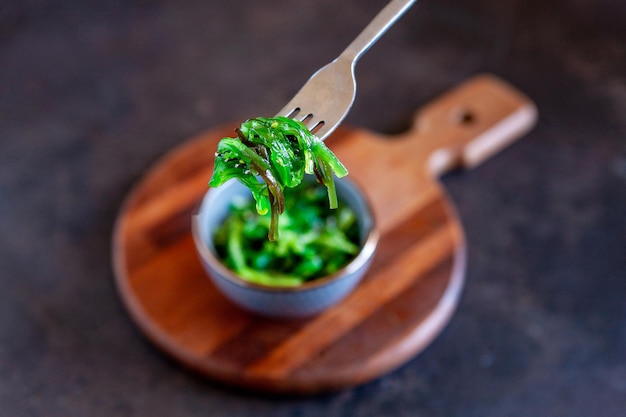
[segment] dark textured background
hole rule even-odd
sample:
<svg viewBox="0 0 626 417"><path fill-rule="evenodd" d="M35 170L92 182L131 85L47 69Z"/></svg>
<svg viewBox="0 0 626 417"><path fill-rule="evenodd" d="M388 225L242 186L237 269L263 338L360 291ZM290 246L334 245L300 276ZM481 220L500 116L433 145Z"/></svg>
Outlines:
<svg viewBox="0 0 626 417"><path fill-rule="evenodd" d="M377 381L336 394L304 399L275 399L237 393L192 376L162 356L134 327L116 295L110 263L110 230L123 197L152 161L192 135L227 121L274 114L315 69L335 57L384 4L385 0L206 1L7 1L0 2L0 416L275 416L624 416L626 408L626 3L619 0L421 0L362 59L357 69L359 92L347 122L389 134L405 130L416 108L475 73L489 71L509 81L537 101L541 122L522 141L473 171L450 174L443 180L458 206L470 245L467 283L457 313L442 335L419 357Z"/></svg>

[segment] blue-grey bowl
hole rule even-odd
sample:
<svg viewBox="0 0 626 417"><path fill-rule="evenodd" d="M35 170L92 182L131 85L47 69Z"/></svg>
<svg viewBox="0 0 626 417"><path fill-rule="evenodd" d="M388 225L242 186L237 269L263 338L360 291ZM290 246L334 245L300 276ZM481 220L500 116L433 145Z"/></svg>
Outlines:
<svg viewBox="0 0 626 417"><path fill-rule="evenodd" d="M356 257L341 269L333 274L310 281L296 287L281 287L261 285L247 281L225 266L217 256L213 242L213 234L227 216L233 199L238 197L251 198L250 191L238 181L232 180L217 188L210 189L203 198L198 213L192 217L192 232L198 254L208 275L220 292L233 302L246 310L261 315L276 318L302 318L315 315L336 304L346 297L355 287L364 275L370 264L377 246L379 235L371 207L361 190L351 181L345 178L335 180L338 198L353 209L357 217L361 237L360 250Z"/></svg>

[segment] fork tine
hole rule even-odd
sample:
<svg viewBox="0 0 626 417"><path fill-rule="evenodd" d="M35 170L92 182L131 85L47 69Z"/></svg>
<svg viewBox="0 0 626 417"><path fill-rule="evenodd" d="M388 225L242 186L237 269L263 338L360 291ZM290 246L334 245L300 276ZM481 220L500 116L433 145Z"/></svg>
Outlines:
<svg viewBox="0 0 626 417"><path fill-rule="evenodd" d="M320 129L324 126L325 122L315 117L314 113L306 113L300 111L300 115L304 115L301 117L291 117L295 118L304 124L311 132L315 134Z"/></svg>
<svg viewBox="0 0 626 417"><path fill-rule="evenodd" d="M318 121L310 128L310 130L311 132L315 134L325 125L325 122L322 120Z"/></svg>
<svg viewBox="0 0 626 417"><path fill-rule="evenodd" d="M325 124L324 120L320 120L316 119L314 114L310 112L304 112L300 107L296 107L288 111L284 109L294 107L287 105L279 114L299 121L306 125L309 130L314 133L321 128Z"/></svg>
<svg viewBox="0 0 626 417"><path fill-rule="evenodd" d="M300 112L301 109L298 107L296 107L291 110L287 112L284 111L284 109L278 114L290 118L295 119Z"/></svg>

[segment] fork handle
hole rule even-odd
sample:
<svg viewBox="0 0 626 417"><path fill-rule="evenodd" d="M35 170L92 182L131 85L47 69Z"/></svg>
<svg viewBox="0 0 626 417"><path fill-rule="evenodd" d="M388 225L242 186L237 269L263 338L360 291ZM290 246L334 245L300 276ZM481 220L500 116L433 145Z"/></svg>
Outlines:
<svg viewBox="0 0 626 417"><path fill-rule="evenodd" d="M385 6L363 30L348 46L339 56L337 59L346 59L352 62L353 67L360 57L402 16L402 14L416 2L416 0L392 0Z"/></svg>

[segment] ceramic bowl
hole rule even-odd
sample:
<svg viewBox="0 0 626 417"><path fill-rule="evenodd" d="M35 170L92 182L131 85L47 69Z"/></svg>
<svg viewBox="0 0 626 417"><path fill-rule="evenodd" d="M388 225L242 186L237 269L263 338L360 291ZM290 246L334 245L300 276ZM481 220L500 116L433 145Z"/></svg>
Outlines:
<svg viewBox="0 0 626 417"><path fill-rule="evenodd" d="M239 196L251 198L250 191L238 181L232 180L217 188L210 189L203 198L198 213L192 217L192 232L197 252L208 275L220 292L233 302L246 310L261 315L276 318L301 318L315 315L336 304L349 294L359 282L369 267L377 245L379 236L371 207L361 190L351 181L345 178L335 180L338 198L353 209L357 216L361 239L359 252L356 257L341 269L331 275L318 278L296 287L280 287L260 285L244 280L223 264L216 254L213 239L214 233L228 215L231 201Z"/></svg>

